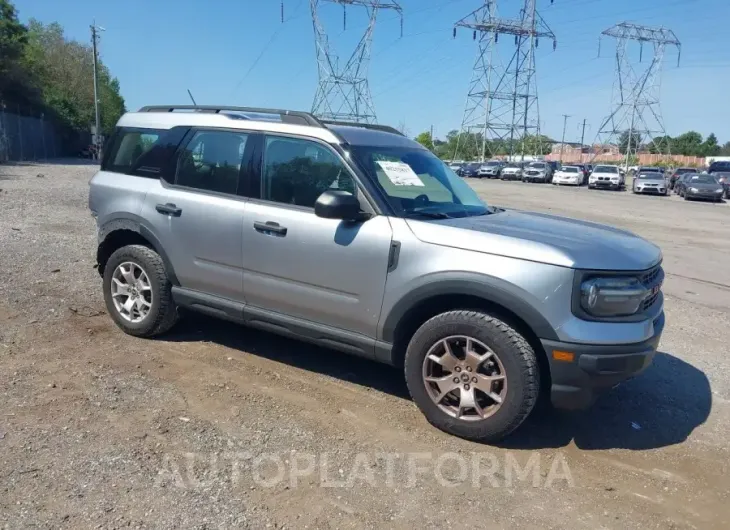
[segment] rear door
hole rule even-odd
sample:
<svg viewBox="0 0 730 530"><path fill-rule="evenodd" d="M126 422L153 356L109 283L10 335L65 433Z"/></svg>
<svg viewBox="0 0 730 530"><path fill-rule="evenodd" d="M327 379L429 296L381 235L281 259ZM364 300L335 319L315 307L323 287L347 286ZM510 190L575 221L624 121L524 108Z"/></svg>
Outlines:
<svg viewBox="0 0 730 530"><path fill-rule="evenodd" d="M375 216L364 222L351 222L317 217L314 212L314 203L321 193L330 188L344 189L362 197L352 175L341 158L330 146L308 139L271 135L263 137L263 159L259 178L252 182L251 199L245 210L243 228L243 266L247 306L345 331L354 332L374 339L383 298L392 234L389 219L384 216Z"/></svg>
<svg viewBox="0 0 730 530"><path fill-rule="evenodd" d="M243 176L250 168L252 145L250 134L242 130L194 129L188 133L167 175L149 191L142 216L152 221L155 231L173 266L177 279L182 287L243 303L242 228L246 199L239 194L239 187L244 180Z"/></svg>

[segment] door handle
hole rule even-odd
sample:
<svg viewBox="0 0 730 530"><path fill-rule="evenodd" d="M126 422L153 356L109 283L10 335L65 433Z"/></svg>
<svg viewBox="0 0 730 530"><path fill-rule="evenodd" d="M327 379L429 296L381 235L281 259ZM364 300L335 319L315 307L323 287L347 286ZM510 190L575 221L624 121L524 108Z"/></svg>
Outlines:
<svg viewBox="0 0 730 530"><path fill-rule="evenodd" d="M260 222L256 221L258 222L254 222L254 227L256 231L264 233L268 233L283 236L287 235L287 228L281 226L275 222Z"/></svg>
<svg viewBox="0 0 730 530"><path fill-rule="evenodd" d="M157 204L156 209L159 213L176 217L180 216L182 212L182 209L177 207L174 203L167 203L165 204Z"/></svg>

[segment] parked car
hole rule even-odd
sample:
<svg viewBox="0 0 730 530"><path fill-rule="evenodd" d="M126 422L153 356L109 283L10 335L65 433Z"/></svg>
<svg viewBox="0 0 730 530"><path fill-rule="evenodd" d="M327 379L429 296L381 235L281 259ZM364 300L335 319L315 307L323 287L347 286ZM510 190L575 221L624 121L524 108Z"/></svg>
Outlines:
<svg viewBox="0 0 730 530"><path fill-rule="evenodd" d="M461 169L460 176L466 178L473 178L478 177L478 172L481 167L481 163L473 162L472 163L468 163L464 165Z"/></svg>
<svg viewBox="0 0 730 530"><path fill-rule="evenodd" d="M460 173L461 169L464 165L464 163L453 162L448 164L449 168L453 170L457 175Z"/></svg>
<svg viewBox="0 0 730 530"><path fill-rule="evenodd" d="M596 165L589 178L588 185L589 189L597 188L619 190L625 188L625 177L620 171L618 166L614 165Z"/></svg>
<svg viewBox="0 0 730 530"><path fill-rule="evenodd" d="M585 178L582 168L573 165L571 166L563 166L553 175L552 182L555 185L561 185L568 184L578 186L582 185Z"/></svg>
<svg viewBox="0 0 730 530"><path fill-rule="evenodd" d="M668 185L669 189L674 189L675 184L680 176L687 173L697 173L697 170L695 168L681 167L673 170L670 176Z"/></svg>
<svg viewBox="0 0 730 530"><path fill-rule="evenodd" d="M730 199L730 171L725 172L719 172L713 173L713 176L717 178L718 182L723 186L724 190L723 198Z"/></svg>
<svg viewBox="0 0 730 530"><path fill-rule="evenodd" d="M501 180L522 180L523 173L523 169L524 165L519 162L511 162L506 164L501 173Z"/></svg>
<svg viewBox="0 0 730 530"><path fill-rule="evenodd" d="M409 393L430 422L444 431L473 440L497 441L518 427L532 411L543 387L557 408L587 408L601 392L643 371L652 363L664 326L662 253L658 247L626 231L566 218L491 207L429 151L389 126L327 123L306 112L220 107L166 106L126 113L118 122L98 173L90 181L89 206L97 226L96 262L108 314L122 331L141 338L162 335L178 322L178 308L196 311L389 364L403 370ZM229 111L251 113L248 120L230 118ZM173 112L196 109L210 112Z"/></svg>
<svg viewBox="0 0 730 530"><path fill-rule="evenodd" d="M681 174L675 182L675 186L674 186L673 190L675 194L679 195L685 184L687 180L693 176L696 176L700 173L694 172L696 173L685 173Z"/></svg>
<svg viewBox="0 0 730 530"><path fill-rule="evenodd" d="M632 184L632 193L637 194L649 193L667 196L668 192L668 188L666 180L663 173L653 171L645 172L640 170L633 179Z"/></svg>
<svg viewBox="0 0 730 530"><path fill-rule="evenodd" d="M708 169L708 173L713 174L719 172L730 172L730 161L716 161L711 163Z"/></svg>
<svg viewBox="0 0 730 530"><path fill-rule="evenodd" d="M478 178L499 178L502 170L504 166L504 162L497 160L493 160L482 164L478 171Z"/></svg>
<svg viewBox="0 0 730 530"><path fill-rule="evenodd" d="M547 162L529 162L525 167L523 171L522 180L524 182L537 182L546 183L551 182L553 173L552 167Z"/></svg>
<svg viewBox="0 0 730 530"><path fill-rule="evenodd" d="M710 174L698 174L690 176L682 181L679 195L686 200L694 199L709 200L716 202L721 201L725 192L725 189L715 176Z"/></svg>

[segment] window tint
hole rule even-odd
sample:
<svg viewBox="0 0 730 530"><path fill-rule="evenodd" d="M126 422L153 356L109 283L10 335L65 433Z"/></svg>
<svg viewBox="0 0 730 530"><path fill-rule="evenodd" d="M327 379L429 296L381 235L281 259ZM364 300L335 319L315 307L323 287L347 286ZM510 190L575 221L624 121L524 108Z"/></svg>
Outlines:
<svg viewBox="0 0 730 530"><path fill-rule="evenodd" d="M340 189L355 194L355 186L346 168L335 154L324 146L311 141L280 137L267 137L265 143L264 164L261 191L261 198L269 201L313 208L318 197L327 189Z"/></svg>
<svg viewBox="0 0 730 530"><path fill-rule="evenodd" d="M175 181L177 185L221 193L236 194L242 161L247 138L246 134L236 132L220 131L197 131L186 147L182 152L178 162Z"/></svg>
<svg viewBox="0 0 730 530"><path fill-rule="evenodd" d="M597 166L594 170L595 173L618 173L618 168L615 166Z"/></svg>
<svg viewBox="0 0 730 530"><path fill-rule="evenodd" d="M140 130L118 129L118 130L105 155L105 159L103 165L103 170L127 173L143 155L152 149L160 140L166 131L156 130L151 129L145 130Z"/></svg>

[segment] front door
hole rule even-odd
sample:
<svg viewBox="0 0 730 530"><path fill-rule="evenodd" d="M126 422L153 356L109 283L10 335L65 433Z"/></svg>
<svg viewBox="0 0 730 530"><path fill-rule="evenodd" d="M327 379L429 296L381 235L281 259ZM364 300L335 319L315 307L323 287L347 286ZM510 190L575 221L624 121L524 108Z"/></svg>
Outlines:
<svg viewBox="0 0 730 530"><path fill-rule="evenodd" d="M330 147L311 140L273 136L265 137L259 198L250 200L244 213L243 234L243 248L244 286L248 305L374 338L384 293L392 231L387 217L377 216L363 222L356 223L316 217L313 207L317 198L325 189L338 188L357 193L357 188L344 163Z"/></svg>
<svg viewBox="0 0 730 530"><path fill-rule="evenodd" d="M243 197L237 195L242 163L249 135L243 131L200 130L192 132L189 142L181 151L173 175L169 176L170 184L161 182L150 189L147 196L142 217L152 222L154 231L166 252L182 287L243 303L242 236L243 219L246 202Z"/></svg>

